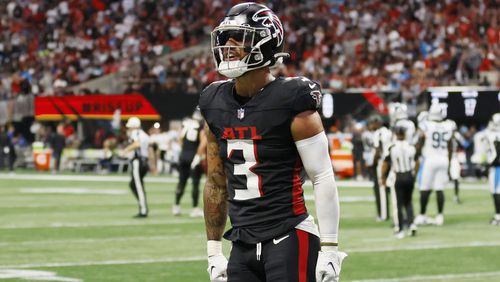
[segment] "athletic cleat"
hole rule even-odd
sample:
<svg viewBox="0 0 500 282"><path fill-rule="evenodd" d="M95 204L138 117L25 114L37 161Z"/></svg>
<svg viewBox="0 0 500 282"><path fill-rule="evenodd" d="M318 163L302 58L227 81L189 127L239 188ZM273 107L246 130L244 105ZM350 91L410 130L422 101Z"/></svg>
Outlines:
<svg viewBox="0 0 500 282"><path fill-rule="evenodd" d="M418 215L414 220L413 224L418 225L422 225L426 224L427 218L427 216L423 215Z"/></svg>
<svg viewBox="0 0 500 282"><path fill-rule="evenodd" d="M404 232L402 231L397 232L395 234L395 238L399 239L403 239L405 236Z"/></svg>
<svg viewBox="0 0 500 282"><path fill-rule="evenodd" d="M415 224L411 224L408 231L408 235L414 237L416 236L417 232L417 226Z"/></svg>
<svg viewBox="0 0 500 282"><path fill-rule="evenodd" d="M454 196L454 202L458 204L461 204L462 203L461 199L457 196Z"/></svg>
<svg viewBox="0 0 500 282"><path fill-rule="evenodd" d="M490 224L493 225L500 226L500 219L497 219L493 218L492 220L491 218Z"/></svg>
<svg viewBox="0 0 500 282"><path fill-rule="evenodd" d="M134 218L139 218L137 219L142 218L146 218L149 216L147 214L143 214L139 213L135 215Z"/></svg>
<svg viewBox="0 0 500 282"><path fill-rule="evenodd" d="M190 213L190 217L194 217L192 218L199 217L203 217L204 215L203 211L198 207L196 207L192 209Z"/></svg>
<svg viewBox="0 0 500 282"><path fill-rule="evenodd" d="M415 219L413 223L414 224L418 226L419 225L431 225L435 224L435 220L425 215L418 215Z"/></svg>
<svg viewBox="0 0 500 282"><path fill-rule="evenodd" d="M180 216L181 214L181 209L180 205L174 205L172 208L172 212L174 216Z"/></svg>
<svg viewBox="0 0 500 282"><path fill-rule="evenodd" d="M435 218L434 223L435 225L442 226L444 223L444 216L442 214L438 214Z"/></svg>

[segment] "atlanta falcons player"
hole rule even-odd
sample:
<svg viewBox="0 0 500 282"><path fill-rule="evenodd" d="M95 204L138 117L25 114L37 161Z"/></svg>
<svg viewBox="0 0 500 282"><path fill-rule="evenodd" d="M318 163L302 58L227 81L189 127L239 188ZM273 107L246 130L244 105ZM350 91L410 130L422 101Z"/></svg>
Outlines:
<svg viewBox="0 0 500 282"><path fill-rule="evenodd" d="M342 262L346 254L337 250L338 242L339 208L338 194L332 166L328 152L328 142L317 110L321 101L321 92L318 84L304 77L288 78L274 78L269 69L288 55L283 53L284 35L283 27L278 17L266 6L254 3L243 3L230 8L222 22L212 31L212 49L217 71L230 79L211 84L201 93L199 105L207 126L207 153L208 169L204 195L204 210L207 236L208 270L211 281L338 281ZM311 215L307 212L302 187L305 171L313 183L319 228L319 232ZM224 237L233 242L228 262L222 252L221 241L228 213L233 227L225 233Z"/></svg>

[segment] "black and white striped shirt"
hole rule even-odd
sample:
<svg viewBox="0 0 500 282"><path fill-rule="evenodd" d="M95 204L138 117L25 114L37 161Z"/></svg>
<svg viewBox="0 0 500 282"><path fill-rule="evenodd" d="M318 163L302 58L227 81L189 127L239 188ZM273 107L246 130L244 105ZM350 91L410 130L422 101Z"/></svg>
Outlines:
<svg viewBox="0 0 500 282"><path fill-rule="evenodd" d="M414 146L410 145L408 141L404 140L396 140L389 146L387 159L391 162L391 167L394 172L399 173L403 173L410 172L414 169L415 154L416 150Z"/></svg>

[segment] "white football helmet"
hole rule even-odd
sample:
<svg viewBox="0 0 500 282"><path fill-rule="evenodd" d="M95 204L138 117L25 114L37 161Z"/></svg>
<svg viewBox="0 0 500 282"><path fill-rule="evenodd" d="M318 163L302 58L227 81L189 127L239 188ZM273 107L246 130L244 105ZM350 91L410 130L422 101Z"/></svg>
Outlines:
<svg viewBox="0 0 500 282"><path fill-rule="evenodd" d="M488 128L493 131L500 131L500 113L497 113L493 115L488 125Z"/></svg>
<svg viewBox="0 0 500 282"><path fill-rule="evenodd" d="M392 127L396 121L399 120L404 119L408 119L408 112L407 105L397 102L393 103L389 103L389 111L390 123Z"/></svg>
<svg viewBox="0 0 500 282"><path fill-rule="evenodd" d="M438 105L440 104L435 103L430 106L428 114L428 119L434 121L442 121L444 117L443 112L441 106Z"/></svg>

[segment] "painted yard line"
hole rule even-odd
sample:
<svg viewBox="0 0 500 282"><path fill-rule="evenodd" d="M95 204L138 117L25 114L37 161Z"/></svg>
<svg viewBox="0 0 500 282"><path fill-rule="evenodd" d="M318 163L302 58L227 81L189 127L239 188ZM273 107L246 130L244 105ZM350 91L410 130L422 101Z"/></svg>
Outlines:
<svg viewBox="0 0 500 282"><path fill-rule="evenodd" d="M375 248L357 248L347 249L346 252L351 253L364 253L383 252L402 251L425 250L445 249L452 248L490 247L495 247L500 246L500 241L475 241L471 242L456 244L423 244L404 246L391 246Z"/></svg>
<svg viewBox="0 0 500 282"><path fill-rule="evenodd" d="M143 236L131 237L123 237L101 238L78 239L60 240L50 240L20 241L4 242L0 242L0 246L21 245L21 246L28 245L52 245L73 243L77 244L82 243L91 243L93 244L101 242L111 242L144 241L154 241L169 240L179 238L206 238L206 235L203 233L195 234L181 234L175 235L153 236L147 237Z"/></svg>
<svg viewBox="0 0 500 282"><path fill-rule="evenodd" d="M52 223L49 225L10 225L0 226L0 230L5 229L19 229L42 228L76 228L99 227L104 227L108 226L113 227L118 227L125 226L123 227L131 226L154 225L163 225L186 224L198 224L203 222L201 218L194 218L189 220L165 221L151 221L151 220L131 222L108 223L104 224L86 223Z"/></svg>
<svg viewBox="0 0 500 282"><path fill-rule="evenodd" d="M64 222L48 223L46 225L40 224L10 224L0 225L0 230L17 229L45 228L78 228L101 227L118 227L154 225L164 225L187 224L199 224L204 222L202 218L187 218L187 215L185 220L166 221L164 220L152 220L152 219L123 222L101 223L68 223ZM343 215L342 218L347 219L371 219L372 216L347 215Z"/></svg>
<svg viewBox="0 0 500 282"><path fill-rule="evenodd" d="M427 275L419 275L406 277L392 278L373 279L359 280L350 280L350 282L388 282L409 281L419 281L440 280L447 279L451 280L453 279L476 278L491 277L500 276L500 272L477 272L475 273L449 274Z"/></svg>
<svg viewBox="0 0 500 282"><path fill-rule="evenodd" d="M139 264L174 262L180 262L199 261L206 260L206 256L195 256L191 257L167 258L136 260L123 260L101 261L74 262L54 263L29 264L13 265L0 265L0 269L9 268L30 268L59 267L80 266L103 265ZM439 249L463 247L472 247L495 246L500 246L500 242L472 242L467 244L447 244L435 246L422 246L404 247L376 248L368 249L370 248L348 249L344 250L348 253L365 253L378 252L395 251L416 250ZM372 282L387 281L385 280L366 280ZM400 281L398 280L388 280L391 281Z"/></svg>
<svg viewBox="0 0 500 282"><path fill-rule="evenodd" d="M124 189L120 190L116 189L94 189L79 187L60 187L54 188L47 187L43 188L23 188L19 189L19 193L34 194L95 194L116 195L129 194L129 192Z"/></svg>
<svg viewBox="0 0 500 282"><path fill-rule="evenodd" d="M10 174L0 174L0 180L35 180L58 181L81 181L104 182L129 182L131 178L127 175L119 176L85 175L56 175L24 174L8 175ZM368 188L373 186L371 181L337 180L337 184L340 188L344 187L363 188ZM160 176L158 177L146 177L145 179L146 183L177 183L178 181L177 177ZM482 181L477 183L472 183L468 182L460 184L460 187L466 190L481 190L489 188L486 180ZM311 186L311 182L307 180L304 186ZM452 185L445 188L451 189Z"/></svg>
<svg viewBox="0 0 500 282"><path fill-rule="evenodd" d="M0 180L25 180L56 181L78 181L101 182L130 182L130 176L110 176L88 175L42 175L34 174L32 175L28 174L10 175L4 174L0 174ZM155 183L177 183L179 179L170 177L146 177L145 180L146 182Z"/></svg>
<svg viewBox="0 0 500 282"><path fill-rule="evenodd" d="M63 267L84 266L107 265L115 265L138 264L161 263L180 262L203 261L207 259L206 256L195 256L191 257L168 258L154 259L132 260L121 260L99 261L77 262L51 263L33 264L9 265L0 265L0 269L11 268L42 268Z"/></svg>

